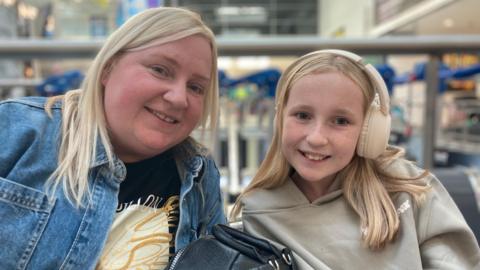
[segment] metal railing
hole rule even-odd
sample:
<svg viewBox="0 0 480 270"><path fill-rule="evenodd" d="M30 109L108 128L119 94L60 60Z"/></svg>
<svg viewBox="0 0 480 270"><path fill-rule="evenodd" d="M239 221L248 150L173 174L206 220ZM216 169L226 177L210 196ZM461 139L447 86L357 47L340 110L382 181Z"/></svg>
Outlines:
<svg viewBox="0 0 480 270"><path fill-rule="evenodd" d="M360 54L373 54L377 55L398 54L429 54L429 61L427 65L426 82L426 89L423 134L423 167L432 168L433 164L435 133L437 122L434 117L436 114L438 86L438 68L441 54L457 52L480 52L480 35L460 36L454 36L386 37L373 39L367 38L347 38L331 39L314 36L266 36L238 38L234 37L219 36L217 40L220 56L261 55L277 56L282 55L298 56L314 50L329 48L344 49ZM103 40L81 41L49 40L38 40L28 39L26 40L0 40L0 58L18 59L73 58L93 58L100 48Z"/></svg>
<svg viewBox="0 0 480 270"><path fill-rule="evenodd" d="M438 55L443 53L460 52L480 52L480 35L460 35L458 36L427 36L409 37L397 36L377 38L324 38L316 36L278 36L236 37L218 36L217 41L220 56L261 55L300 55L315 50L329 48L349 50L359 54L377 54L381 55L392 54L421 54ZM99 50L104 40L79 41L23 39L25 40L0 40L0 58L28 59L53 58L78 58L93 57Z"/></svg>

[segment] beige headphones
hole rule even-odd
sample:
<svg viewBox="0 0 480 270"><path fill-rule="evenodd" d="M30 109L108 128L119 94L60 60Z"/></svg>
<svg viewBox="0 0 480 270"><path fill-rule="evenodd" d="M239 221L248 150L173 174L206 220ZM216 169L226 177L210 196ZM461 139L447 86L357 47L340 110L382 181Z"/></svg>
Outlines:
<svg viewBox="0 0 480 270"><path fill-rule="evenodd" d="M315 54L322 53L329 53L344 57L359 65L369 77L376 91L376 95L365 116L361 133L357 143L357 154L362 157L374 159L381 155L385 150L387 146L390 134L391 122L391 118L389 108L389 97L386 85L383 79L376 69L370 64L364 64L361 57L353 53L342 50L329 49L314 52Z"/></svg>

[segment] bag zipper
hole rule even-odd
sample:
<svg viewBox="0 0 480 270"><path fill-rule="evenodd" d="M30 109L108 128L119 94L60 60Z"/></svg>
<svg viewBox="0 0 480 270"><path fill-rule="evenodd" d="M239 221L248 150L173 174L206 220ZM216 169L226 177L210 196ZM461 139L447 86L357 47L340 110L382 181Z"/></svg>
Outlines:
<svg viewBox="0 0 480 270"><path fill-rule="evenodd" d="M169 266L168 270L174 270L176 265L178 262L180 258L184 252L186 248L182 248L182 249L178 251L176 255L174 257L171 264L170 263L170 268Z"/></svg>

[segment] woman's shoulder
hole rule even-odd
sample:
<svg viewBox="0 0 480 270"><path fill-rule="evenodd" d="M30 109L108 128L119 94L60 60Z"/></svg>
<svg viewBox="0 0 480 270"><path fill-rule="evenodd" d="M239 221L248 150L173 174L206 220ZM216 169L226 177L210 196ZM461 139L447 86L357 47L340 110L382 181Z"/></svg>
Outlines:
<svg viewBox="0 0 480 270"><path fill-rule="evenodd" d="M34 144L45 146L45 150L51 151L47 149L50 145L46 146L45 142L54 142L58 139L57 135L60 129L59 126L61 121L60 110L52 112L53 118L49 116L45 110L45 105L48 99L41 97L24 97L26 98L11 99L0 102L0 136L4 145L2 151L4 157L15 156Z"/></svg>
<svg viewBox="0 0 480 270"><path fill-rule="evenodd" d="M18 98L8 99L1 101L0 100L0 105L14 106L23 107L29 107L41 109L44 109L48 99L47 97L37 96L25 96L27 97L22 97ZM60 109L61 107L61 103L57 102L56 102L52 105L52 109Z"/></svg>
<svg viewBox="0 0 480 270"><path fill-rule="evenodd" d="M26 119L34 115L41 116L47 116L45 109L49 98L37 96L27 96L29 97L24 97L0 101L0 113L3 119L8 118L13 118ZM58 101L51 104L51 110L53 114L61 111L61 102Z"/></svg>

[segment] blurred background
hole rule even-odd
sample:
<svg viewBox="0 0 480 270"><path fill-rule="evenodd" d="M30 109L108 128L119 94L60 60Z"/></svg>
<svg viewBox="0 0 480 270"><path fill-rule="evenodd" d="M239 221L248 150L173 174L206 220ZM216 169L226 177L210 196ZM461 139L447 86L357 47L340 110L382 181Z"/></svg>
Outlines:
<svg viewBox="0 0 480 270"><path fill-rule="evenodd" d="M263 158L271 139L274 107L275 87L282 70L297 57L312 50L331 48L350 50L361 55L378 69L387 83L391 97L392 129L390 143L404 147L408 158L436 173L456 201L478 238L480 234L480 101L480 75L480 15L480 0L245 0L168 0L0 0L0 100L31 95L53 96L78 87L87 68L106 37L132 15L151 7L164 6L186 7L199 13L216 34L219 47L219 59L221 95L220 127L215 134L195 135L211 148L222 175L222 187L225 193L226 203L230 204L252 177Z"/></svg>

